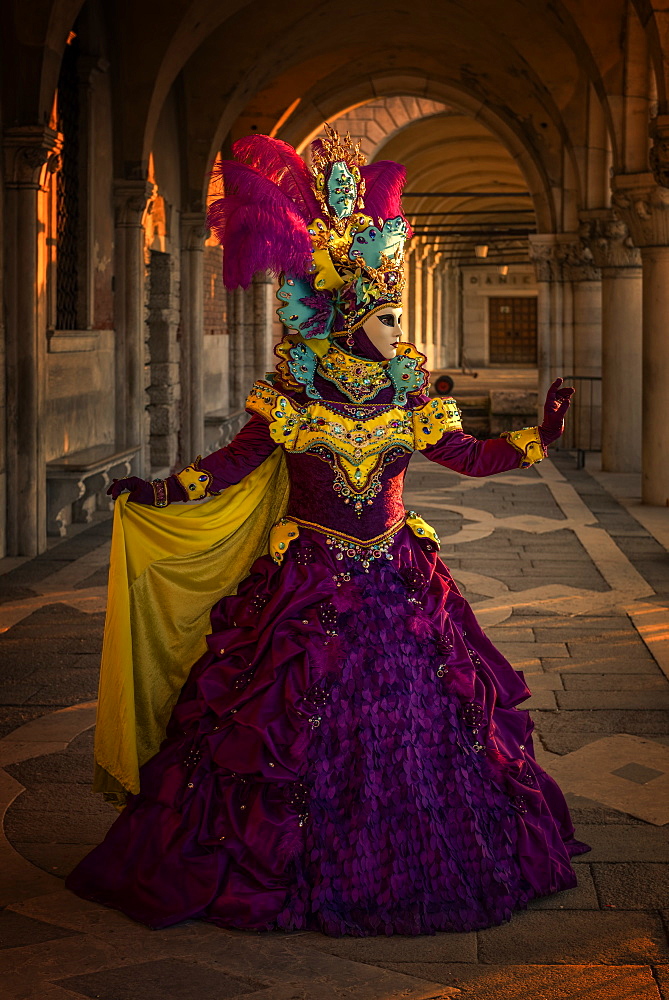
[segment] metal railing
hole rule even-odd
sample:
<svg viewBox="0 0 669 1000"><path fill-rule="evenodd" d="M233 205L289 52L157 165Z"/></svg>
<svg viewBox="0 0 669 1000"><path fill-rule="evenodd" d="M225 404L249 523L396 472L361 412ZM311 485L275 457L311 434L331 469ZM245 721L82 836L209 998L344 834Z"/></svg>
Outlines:
<svg viewBox="0 0 669 1000"><path fill-rule="evenodd" d="M563 440L563 447L570 450L575 450L577 454L577 468L584 468L586 452L601 451L601 376L565 375L565 385L572 385L576 390L570 409Z"/></svg>

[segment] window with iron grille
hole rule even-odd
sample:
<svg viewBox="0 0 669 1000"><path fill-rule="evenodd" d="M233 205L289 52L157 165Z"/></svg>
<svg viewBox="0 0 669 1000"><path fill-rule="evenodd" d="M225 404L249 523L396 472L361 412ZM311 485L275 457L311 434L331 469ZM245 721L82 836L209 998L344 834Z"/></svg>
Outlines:
<svg viewBox="0 0 669 1000"><path fill-rule="evenodd" d="M79 246L79 85L77 69L77 39L65 47L58 84L58 128L63 136L63 144L60 168L57 173L56 182L57 253L56 258L56 328L62 330L79 329L79 282L78 278Z"/></svg>

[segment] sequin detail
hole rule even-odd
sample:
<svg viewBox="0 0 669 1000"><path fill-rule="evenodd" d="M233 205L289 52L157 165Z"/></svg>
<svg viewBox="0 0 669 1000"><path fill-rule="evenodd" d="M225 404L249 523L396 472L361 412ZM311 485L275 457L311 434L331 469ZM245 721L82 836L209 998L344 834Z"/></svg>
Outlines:
<svg viewBox="0 0 669 1000"><path fill-rule="evenodd" d="M347 504L352 504L359 515L381 492L381 477L384 467L401 456L435 443L448 431L462 429L454 400L431 400L414 410L390 404L371 404L362 406L318 400L299 407L267 383L261 381L255 383L247 399L246 408L268 420L271 438L290 452L298 454L311 453L330 465L334 474L333 491Z"/></svg>
<svg viewBox="0 0 669 1000"><path fill-rule="evenodd" d="M356 403L361 403L373 400L380 390L391 384L386 371L387 365L379 362L356 358L350 355L333 344L319 361L318 373L324 378L335 385L341 393Z"/></svg>

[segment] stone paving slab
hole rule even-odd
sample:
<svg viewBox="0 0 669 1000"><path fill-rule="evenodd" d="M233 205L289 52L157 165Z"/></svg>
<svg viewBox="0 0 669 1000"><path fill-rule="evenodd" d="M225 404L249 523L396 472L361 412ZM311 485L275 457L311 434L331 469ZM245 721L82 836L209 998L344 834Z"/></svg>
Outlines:
<svg viewBox="0 0 669 1000"><path fill-rule="evenodd" d="M583 825L596 825L600 826L615 825L613 826L624 825L637 828L650 825L645 821L637 818L621 810L608 807L596 801L569 791L565 791L565 799L570 810L572 820L579 831Z"/></svg>
<svg viewBox="0 0 669 1000"><path fill-rule="evenodd" d="M612 733L633 734L641 736L652 733L669 734L669 718L666 712L649 712L641 710L602 710L589 711L579 710L572 710L567 713L557 715L539 711L534 713L535 721L542 734L569 731L576 733L583 732L598 732L600 736Z"/></svg>
<svg viewBox="0 0 669 1000"><path fill-rule="evenodd" d="M304 944L329 954L347 958L351 960L376 964L386 961L406 961L477 962L476 933L438 933L431 936L409 937L400 936L361 938L345 938L333 939L315 934L302 935L301 940Z"/></svg>
<svg viewBox="0 0 669 1000"><path fill-rule="evenodd" d="M669 691L669 681L658 672L651 674L637 674L631 675L619 674L613 675L607 674L565 673L564 678L560 675L542 675L549 680L554 676L558 677L566 690L571 691L607 691L614 690L618 692L637 691Z"/></svg>
<svg viewBox="0 0 669 1000"><path fill-rule="evenodd" d="M533 688L528 681L528 685L532 691L532 696L519 707L530 711L539 710L557 710L555 691L548 689Z"/></svg>
<svg viewBox="0 0 669 1000"><path fill-rule="evenodd" d="M533 692L542 691L552 691L563 690L563 681L561 675L555 673L551 674L547 673L536 673L523 666L524 677L528 686Z"/></svg>
<svg viewBox="0 0 669 1000"><path fill-rule="evenodd" d="M581 674L588 673L600 674L607 673L612 675L643 674L649 674L659 677L663 676L662 672L652 658L623 658L608 657L602 653L584 659L571 658L563 659L545 658L542 662L543 669L547 671L556 671L563 674L569 672Z"/></svg>
<svg viewBox="0 0 669 1000"><path fill-rule="evenodd" d="M510 642L504 641L497 644L498 648L506 658L513 662L517 658L530 656L541 659L548 658L563 658L569 655L566 644L562 642L542 643L536 642L529 648L527 643Z"/></svg>
<svg viewBox="0 0 669 1000"><path fill-rule="evenodd" d="M663 926L659 915L634 911L540 911L534 910L514 915L513 922L479 932L479 962L495 964L620 964L643 965L669 961L669 951Z"/></svg>
<svg viewBox="0 0 669 1000"><path fill-rule="evenodd" d="M620 862L615 864L603 863L594 863L591 867L596 888L604 906L628 910L648 910L662 907L669 902L669 866L656 862Z"/></svg>
<svg viewBox="0 0 669 1000"><path fill-rule="evenodd" d="M468 965L440 963L397 962L385 964L386 968L411 975L428 976L444 984L459 988L461 1000L660 1000L657 982L650 967L642 965L594 966L586 965Z"/></svg>
<svg viewBox="0 0 669 1000"><path fill-rule="evenodd" d="M588 864L582 863L577 870L578 884L575 888L531 901L528 907L529 910L599 910L599 903L595 884ZM585 839L580 824L577 831L577 837ZM586 860L590 855L581 855Z"/></svg>
<svg viewBox="0 0 669 1000"><path fill-rule="evenodd" d="M168 1000L179 985L179 1000L196 984L200 1000L236 995L252 1000L387 1000L467 996L482 1000L657 1000L668 951L661 912L666 882L654 877L667 859L669 826L654 826L627 811L631 803L603 804L601 780L584 795L565 788L579 838L593 845L592 853L577 858L578 888L536 901L507 924L478 933L420 938L330 939L318 934L264 935L225 932L199 922L157 933L63 892L61 879L116 815L89 793L92 731L85 732L85 714L52 713L55 706L72 704L93 680L99 655L103 533L97 525L95 536L46 559L23 563L0 579L15 600L35 594L35 605L0 637L0 662L7 662L13 695L44 699L41 704L0 708L0 760L7 768L0 789L17 796L7 815L7 829L18 854L0 843L0 898L35 931L35 940L0 952L0 980L9 1000L70 1000L85 996L125 1000L124 985L141 983L141 1000ZM652 753L669 748L669 715L657 695L669 689L650 646L639 637L644 619L656 639L669 620L666 609L637 573L647 571L668 587L667 563L609 496L577 491L548 463L521 475L512 473L483 483L454 475L420 460L408 475L417 493L430 491L437 504L422 512L449 538L441 552L466 582L467 599L488 603L479 612L490 637L524 673L533 695L528 703L537 724L536 751L549 770L577 763L568 756L616 733L642 733ZM653 786L651 759L637 755L611 764L628 776L620 780L632 796ZM601 514L599 522L585 504L593 495ZM2 734L32 719L36 720L3 741ZM47 815L50 838L36 834ZM456 983L436 972L441 969L460 977ZM56 591L68 584L64 600Z"/></svg>
<svg viewBox="0 0 669 1000"><path fill-rule="evenodd" d="M621 709L657 711L666 712L669 708L669 687L665 686L665 689L650 691L633 690L629 689L620 691L604 690L593 691L583 690L567 690L556 694L558 707L562 709Z"/></svg>
<svg viewBox="0 0 669 1000"><path fill-rule="evenodd" d="M44 984L52 983L67 991L65 995L142 1000L182 1000L189 983L184 978L187 966L200 992L186 995L198 1000L221 997L237 996L321 1000L356 997L365 1000L445 1000L452 994L442 984L321 952L303 945L304 935L261 935L250 932L231 932L199 922L190 922L162 931L152 931L100 906L71 904L72 916L63 912L63 904L70 904L70 896L63 891L25 905L33 919L50 915L79 933L58 939L0 951L0 975L6 1000L42 1000ZM241 980L252 984L254 988L232 992ZM175 976L182 992L170 993ZM134 990L129 996L123 990Z"/></svg>
<svg viewBox="0 0 669 1000"><path fill-rule="evenodd" d="M628 734L601 739L565 756L551 758L548 768L563 790L585 796L659 826L669 823L669 748Z"/></svg>
<svg viewBox="0 0 669 1000"><path fill-rule="evenodd" d="M636 826L632 832L628 825L601 825L579 824L578 835L591 846L591 852L574 859L575 863L618 862L624 863L635 862L663 862L669 864L669 827L660 828L646 825Z"/></svg>

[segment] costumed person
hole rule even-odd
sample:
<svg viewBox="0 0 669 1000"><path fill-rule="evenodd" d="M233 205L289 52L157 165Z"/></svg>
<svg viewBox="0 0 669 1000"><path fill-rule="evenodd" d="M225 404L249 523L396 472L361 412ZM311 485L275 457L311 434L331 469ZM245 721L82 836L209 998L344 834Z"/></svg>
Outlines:
<svg viewBox="0 0 669 1000"><path fill-rule="evenodd" d="M280 317L288 331L279 347L276 371L253 385L246 404L251 418L231 444L163 481L121 480L112 486L116 504L96 740L96 788L125 806L101 845L84 858L66 881L69 889L156 928L199 917L229 928L320 930L329 935L419 934L484 928L507 920L531 899L577 885L570 857L589 848L577 841L562 792L534 760L526 683L484 634L438 554L439 540L429 524L402 504L403 481L412 452L471 477L531 466L561 434L571 392L557 380L548 393L542 424L483 441L463 433L455 400L428 397L423 355L404 340L400 326L404 243L411 232L399 201L406 171L391 161L366 165L358 145L327 127L326 138L312 143L311 168L285 143L258 134L235 143L235 160L220 164L226 196L212 204L208 222L223 246L225 286L248 286L255 272L267 269L280 277Z"/></svg>

